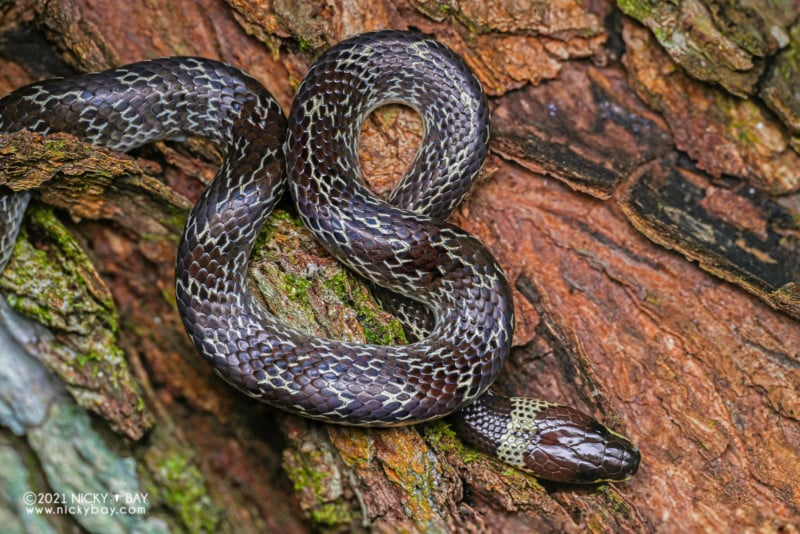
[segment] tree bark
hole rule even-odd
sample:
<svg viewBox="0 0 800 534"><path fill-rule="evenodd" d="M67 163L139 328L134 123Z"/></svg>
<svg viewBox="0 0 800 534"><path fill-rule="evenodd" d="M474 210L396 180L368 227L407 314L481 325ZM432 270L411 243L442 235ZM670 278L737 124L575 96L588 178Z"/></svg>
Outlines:
<svg viewBox="0 0 800 534"><path fill-rule="evenodd" d="M466 58L491 98L493 140L483 179L452 220L480 238L494 253L513 285L517 320L514 348L496 387L506 393L544 398L584 410L637 442L643 454L641 471L629 482L576 487L541 482L463 445L444 421L389 431L334 427L288 415L246 398L222 382L195 353L177 318L173 286L175 246L186 212L216 171L220 156L208 142L157 143L128 156L85 145L66 135L0 134L0 185L38 191L13 260L0 279L10 306L48 327L24 323L23 345L40 359L10 356L0 395L11 408L0 433L1 477L7 488L0 512L12 528L69 531L77 525L89 531L390 531L561 532L789 530L800 521L800 227L800 124L796 89L799 3L771 3L751 12L719 2L609 2L347 1L154 0L143 4L94 0L0 2L0 94L37 79L169 55L199 55L235 64L263 82L288 113L295 87L321 51L349 35L378 28L416 29L435 36ZM287 201L263 230L251 269L251 281L276 315L320 335L380 343L404 342L401 326L376 306L364 284L325 254L298 222ZM406 108L390 106L373 113L362 133L361 162L373 190L385 194L411 161L422 134L421 121ZM104 514L26 514L24 492L147 494L145 509L123 520ZM28 390L36 408L17 405Z"/></svg>

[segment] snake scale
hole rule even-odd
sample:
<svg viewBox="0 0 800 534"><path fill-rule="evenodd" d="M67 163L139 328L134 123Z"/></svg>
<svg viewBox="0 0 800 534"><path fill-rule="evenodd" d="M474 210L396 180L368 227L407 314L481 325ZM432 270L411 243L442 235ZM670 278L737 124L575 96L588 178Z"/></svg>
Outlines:
<svg viewBox="0 0 800 534"><path fill-rule="evenodd" d="M192 210L181 237L176 265L177 302L183 323L196 348L225 380L249 395L293 413L333 423L378 427L412 424L448 416L467 442L539 477L563 482L590 482L626 479L638 470L639 452L628 440L573 409L533 399L502 397L489 390L509 353L513 332L513 308L510 288L499 265L479 240L444 220L462 200L482 167L490 135L487 100L476 78L460 57L433 39L411 32L379 31L352 37L327 50L313 65L299 87L287 121L275 100L260 84L236 68L212 60L182 57L146 61L99 73L34 83L0 99L0 131L69 132L88 142L126 151L160 139L180 140L192 135L212 139L226 155L219 172ZM287 186L304 223L336 258L365 278L400 295L405 316L427 317L425 324L416 326L422 337L406 345L390 347L316 338L281 323L251 294L245 281L249 255L262 225ZM362 184L357 145L362 122L377 106L396 101L414 108L423 119L425 134L416 158L387 201L379 199ZM0 270L7 264L30 194L0 188Z"/></svg>

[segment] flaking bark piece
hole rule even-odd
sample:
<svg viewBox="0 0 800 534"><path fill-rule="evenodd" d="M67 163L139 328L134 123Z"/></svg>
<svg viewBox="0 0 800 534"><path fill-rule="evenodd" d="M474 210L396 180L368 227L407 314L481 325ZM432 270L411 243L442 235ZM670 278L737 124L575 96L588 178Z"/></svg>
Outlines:
<svg viewBox="0 0 800 534"><path fill-rule="evenodd" d="M721 89L693 80L663 51L649 31L630 21L624 24L622 33L626 48L623 63L628 72L631 85L648 106L662 114L672 133L676 148L687 153L696 163L699 168L716 178L728 175L736 177L769 194L787 194L800 189L800 156L792 147L792 140L783 126L757 102L732 96Z"/></svg>
<svg viewBox="0 0 800 534"><path fill-rule="evenodd" d="M598 198L609 198L619 183L637 167L666 151L671 142L671 136L665 123L633 96L622 72L617 69L567 65L557 79L537 87L528 87L500 98L492 116L492 151L537 173L546 174L564 182L572 188Z"/></svg>
<svg viewBox="0 0 800 534"><path fill-rule="evenodd" d="M682 0L678 2L647 2L632 0L618 0L617 3L625 13L646 25L671 57L694 77L700 80L717 83L734 95L745 97L753 93L764 69L763 57L786 44L788 38L785 25L797 15L797 6L789 2L768 2L761 0L749 2L723 2L704 0Z"/></svg>
<svg viewBox="0 0 800 534"><path fill-rule="evenodd" d="M798 89L800 85L800 20L790 30L791 41L788 47L777 54L767 71L759 93L760 96L765 102L778 116L785 125L795 134L794 143L795 150L800 152L800 93Z"/></svg>
<svg viewBox="0 0 800 534"><path fill-rule="evenodd" d="M61 378L78 404L104 417L113 429L132 439L140 439L153 424L152 414L146 409L143 395L118 345L118 312L109 290L74 236L51 210L37 204L30 209L13 257L0 280L12 308L39 321L52 331L57 342L49 344L42 354L42 361ZM82 143L67 134L42 135L24 131L0 136L0 183L17 190L36 189L39 201L68 210L73 219L110 219L129 231L152 242L171 242L180 227L182 209L188 208L187 201L156 180L146 175L131 157ZM163 218L164 209L175 216Z"/></svg>
<svg viewBox="0 0 800 534"><path fill-rule="evenodd" d="M705 176L677 166L670 159L663 159L644 166L635 173L621 191L620 202L624 212L634 226L652 240L697 262L701 268L754 294L775 308L800 320L800 228L786 210L751 188L723 189L712 185Z"/></svg>
<svg viewBox="0 0 800 534"><path fill-rule="evenodd" d="M0 183L16 191L35 189L41 201L52 206L67 209L73 219L109 219L138 236L169 238L176 234L182 226L184 213L192 206L185 198L157 180L147 175L132 157L104 148L82 143L69 134L57 133L46 136L26 131L5 135L0 134ZM165 218L159 213L166 208L173 217Z"/></svg>

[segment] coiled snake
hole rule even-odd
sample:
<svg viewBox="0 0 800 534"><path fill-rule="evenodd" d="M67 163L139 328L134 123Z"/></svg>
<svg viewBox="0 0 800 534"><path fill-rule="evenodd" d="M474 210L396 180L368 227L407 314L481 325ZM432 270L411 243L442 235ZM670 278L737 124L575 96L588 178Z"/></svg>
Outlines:
<svg viewBox="0 0 800 534"><path fill-rule="evenodd" d="M200 58L168 58L138 63L95 74L38 83L21 88L0 100L0 131L69 132L89 142L125 151L159 139L180 139L192 134L212 139L226 154L217 176L191 212L180 241L176 269L177 302L186 330L196 347L224 379L246 393L290 412L329 422L374 427L412 424L453 414L454 423L468 442L542 478L572 482L626 479L637 470L640 453L629 441L575 410L537 400L504 397L488 392L509 353L513 330L511 291L502 270L479 240L443 221L462 200L483 164L488 144L488 109L480 84L460 57L434 40L409 32L383 31L360 35L333 46L313 65L299 88L287 124L277 103L259 83L233 67ZM408 345L388 347L314 338L279 322L249 292L245 279L249 255L260 228L284 190L287 173L290 191L304 223L334 256L361 275L405 297L406 315L428 317L418 328L426 336ZM401 102L419 111L426 131L418 154L387 203L377 198L361 183L357 144L362 121L374 108L388 102ZM30 194L0 190L0 270L9 259Z"/></svg>

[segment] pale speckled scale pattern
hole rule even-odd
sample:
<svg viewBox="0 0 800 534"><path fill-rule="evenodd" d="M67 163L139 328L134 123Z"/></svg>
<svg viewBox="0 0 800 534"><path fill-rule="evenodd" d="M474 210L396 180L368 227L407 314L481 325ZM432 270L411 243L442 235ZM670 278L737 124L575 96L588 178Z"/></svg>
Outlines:
<svg viewBox="0 0 800 534"><path fill-rule="evenodd" d="M381 32L354 37L333 47L316 62L303 80L290 113L286 151L290 190L303 220L330 252L352 269L375 282L426 304L437 318L429 337L419 342L393 349L391 354L381 347L348 348L355 360L375 361L377 368L360 371L375 374L368 387L400 411L394 420L407 422L437 418L476 398L493 382L511 345L513 314L509 287L499 266L480 243L457 227L433 220L447 216L462 199L483 164L488 140L488 111L480 85L460 58L437 42L412 33ZM390 198L395 207L374 197L362 184L358 160L358 140L361 124L370 111L387 102L400 102L415 108L423 119L425 134L416 158ZM422 384L415 394L400 383ZM356 380L368 382L363 375Z"/></svg>
<svg viewBox="0 0 800 534"><path fill-rule="evenodd" d="M182 139L190 135L208 137L225 150L233 136L232 128L241 114L233 108L246 106L255 110L246 120L259 122L256 127L268 125L275 130L275 116L284 121L279 106L260 85L237 69L211 60L185 57L160 59L133 64L110 71L71 78L49 80L28 85L0 99L0 131L8 133L24 129L44 134L55 132L71 133L88 142L124 152L160 139ZM13 216L0 218L0 270L5 268L18 233L22 217L30 197L28 192L17 193L0 186L0 209ZM278 186L273 196L280 196L285 181L280 173L271 180ZM273 159L283 155L274 147L265 147L264 159Z"/></svg>
<svg viewBox="0 0 800 534"><path fill-rule="evenodd" d="M482 166L488 143L488 109L478 82L460 58L439 43L418 35L400 32L380 32L355 37L333 47L316 62L301 84L290 114L286 153L290 188L304 222L338 259L367 278L427 304L438 318L429 337L419 342L387 351L386 347L347 346L353 360L374 361L375 368L352 366L360 376L344 378L356 382L353 406L376 395L384 404L378 410L373 400L357 411L359 420L365 415L378 416L388 404L399 410L379 424L407 423L439 417L476 398L493 382L509 349L514 325L510 291L500 268L481 243L459 229L432 219L446 217L463 198ZM419 153L390 198L395 207L377 199L363 186L358 162L358 138L362 122L372 109L387 102L402 102L416 109L424 119L425 133Z"/></svg>
<svg viewBox="0 0 800 534"><path fill-rule="evenodd" d="M454 421L458 434L467 438L470 443L477 448L493 454L505 462L516 467L525 469L525 456L536 441L538 429L536 417L541 410L552 405L540 400L500 396L489 392L481 397L478 401L464 407L457 412L458 417ZM518 403L522 404L523 409L519 410Z"/></svg>
<svg viewBox="0 0 800 534"><path fill-rule="evenodd" d="M533 398L509 397L511 408L504 432L498 442L496 454L501 461L520 468L525 468L525 457L529 452L530 444L535 442L538 429L537 419L540 413L547 408L556 407L551 403Z"/></svg>
<svg viewBox="0 0 800 534"><path fill-rule="evenodd" d="M30 194L26 192L15 193L3 186L0 186L0 226L0 273L5 268L12 254L16 240L18 236L24 214L30 199Z"/></svg>
<svg viewBox="0 0 800 534"><path fill-rule="evenodd" d="M197 58L170 58L143 62L92 75L32 84L0 99L0 130L67 131L90 142L125 151L159 139L182 139L191 134L211 138L227 155L216 177L192 211L181 238L175 273L178 307L188 334L198 349L223 378L250 395L295 413L332 422L370 426L390 426L434 419L456 411L454 421L464 437L484 451L497 453L508 462L558 480L583 481L629 476L638 466L638 451L623 437L606 447L608 431L587 416L564 407L529 399L512 399L484 393L496 378L508 353L513 333L513 311L510 290L499 265L476 239L442 221L464 197L483 163L488 143L488 109L478 82L460 58L432 39L404 32L384 31L361 35L338 44L321 57L298 88L285 145L286 122L276 102L262 86L232 66ZM401 347L364 345L311 337L278 322L250 293L245 282L249 254L260 228L284 190L284 152L293 196L304 222L336 257L364 276L428 306L433 317L420 314L418 305L406 306L406 316L426 319L416 329L426 339ZM403 102L418 110L425 124L425 140L411 168L390 197L393 206L373 197L361 182L358 161L358 137L362 121L372 109L386 102ZM2 189L0 197L0 269L6 267L30 195ZM542 432L589 444L587 457L540 447L536 440Z"/></svg>
<svg viewBox="0 0 800 534"><path fill-rule="evenodd" d="M498 375L512 339L513 315L510 291L501 269L479 241L455 227L393 207L371 196L361 185L356 151L361 120L376 106L387 101L404 101L419 110L427 126L424 145L404 182L394 191L393 202L441 218L460 202L484 162L488 137L488 110L479 84L460 58L434 40L403 32L381 32L360 36L336 45L316 63L298 91L286 150L295 197L304 221L334 254L362 275L431 306L437 319L431 337L403 347L370 346L310 337L276 321L249 292L245 280L248 257L258 231L282 190L281 148L286 127L278 107L264 89L234 68L190 58L156 60L70 80L48 81L21 89L1 101L4 130L69 131L91 142L125 151L157 139L199 135L212 138L227 154L218 175L195 206L181 237L176 268L177 301L189 336L222 377L246 393L293 412L339 423L382 426L411 423L444 416L483 393Z"/></svg>

